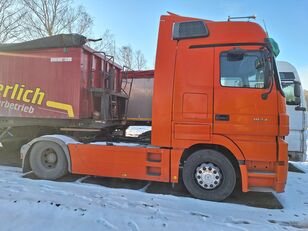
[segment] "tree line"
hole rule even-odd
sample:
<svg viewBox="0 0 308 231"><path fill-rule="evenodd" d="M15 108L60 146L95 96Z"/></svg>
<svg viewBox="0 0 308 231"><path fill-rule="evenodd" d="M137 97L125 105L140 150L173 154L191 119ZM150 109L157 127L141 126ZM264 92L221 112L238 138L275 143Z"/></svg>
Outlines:
<svg viewBox="0 0 308 231"><path fill-rule="evenodd" d="M10 43L26 41L60 34L77 33L89 37L93 36L92 31L94 22L93 18L82 5L74 5L74 0L0 0L0 43ZM116 61L123 66L136 70L142 70L146 68L146 60L142 52L139 50L134 51L132 47L128 45L117 47L115 38L111 31L107 29L100 37L103 39L101 41L90 45L93 49L105 52L106 54L114 56Z"/></svg>

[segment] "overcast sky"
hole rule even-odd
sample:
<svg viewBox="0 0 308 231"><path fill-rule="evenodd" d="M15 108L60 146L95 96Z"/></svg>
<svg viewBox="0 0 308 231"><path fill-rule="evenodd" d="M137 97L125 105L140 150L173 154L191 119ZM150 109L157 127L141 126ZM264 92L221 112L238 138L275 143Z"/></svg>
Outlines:
<svg viewBox="0 0 308 231"><path fill-rule="evenodd" d="M238 16L257 15L257 22L263 25L263 20L265 20L269 34L278 42L281 52L277 59L287 61L293 64L298 70L304 86L308 90L308 0L259 0L255 1L235 0L215 0L211 1L205 0L114 0L77 0L77 2L85 6L89 14L93 16L95 25L94 24L93 35L98 36L102 34L106 29L110 29L114 35L116 40L117 46L130 45L136 50L140 49L144 54L147 60L148 67L153 69L155 58L159 19L160 15L164 14L168 11L181 15L201 18L205 19L222 21L226 20L228 16Z"/></svg>

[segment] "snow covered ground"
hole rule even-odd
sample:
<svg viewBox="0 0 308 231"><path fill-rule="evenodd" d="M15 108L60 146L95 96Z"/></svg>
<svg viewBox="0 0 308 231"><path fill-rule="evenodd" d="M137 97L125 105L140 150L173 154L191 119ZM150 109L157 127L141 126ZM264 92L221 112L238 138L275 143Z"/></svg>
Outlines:
<svg viewBox="0 0 308 231"><path fill-rule="evenodd" d="M146 193L142 190L116 189L108 188L98 185L83 183L79 180L72 182L56 182L24 178L20 168L0 166L0 230L26 230L72 230L76 231L83 230L283 230L308 230L308 162L294 164L298 167L307 172L307 174L290 172L285 193L276 195L285 208L281 209L270 209L256 208L237 204L209 202L191 198Z"/></svg>
<svg viewBox="0 0 308 231"><path fill-rule="evenodd" d="M151 130L151 126L130 126L130 128L129 126L127 130L126 128L126 136L131 137L137 137L141 134L143 133Z"/></svg>

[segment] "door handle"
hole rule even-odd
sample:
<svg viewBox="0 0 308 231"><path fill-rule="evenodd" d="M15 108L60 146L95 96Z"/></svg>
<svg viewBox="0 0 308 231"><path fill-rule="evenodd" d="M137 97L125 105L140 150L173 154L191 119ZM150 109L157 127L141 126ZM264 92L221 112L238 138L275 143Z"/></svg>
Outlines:
<svg viewBox="0 0 308 231"><path fill-rule="evenodd" d="M215 120L224 121L229 121L230 120L230 116L226 114L216 114L215 116Z"/></svg>

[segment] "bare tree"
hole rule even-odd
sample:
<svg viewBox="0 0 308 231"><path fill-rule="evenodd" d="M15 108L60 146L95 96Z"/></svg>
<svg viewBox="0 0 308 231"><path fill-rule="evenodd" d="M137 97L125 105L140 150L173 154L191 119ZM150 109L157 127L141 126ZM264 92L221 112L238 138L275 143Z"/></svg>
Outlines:
<svg viewBox="0 0 308 231"><path fill-rule="evenodd" d="M20 0L22 7L28 12L23 19L23 26L25 37L25 39L30 39L43 37L50 36L63 33L77 33L86 35L90 33L93 23L93 19L85 10L82 6L73 7L73 0Z"/></svg>
<svg viewBox="0 0 308 231"><path fill-rule="evenodd" d="M146 60L144 56L140 50L136 50L138 51L134 52L131 46L122 46L118 51L117 57L117 61L123 66L125 66L135 70L144 70L146 67Z"/></svg>
<svg viewBox="0 0 308 231"><path fill-rule="evenodd" d="M114 36L111 31L107 29L102 36L101 35L102 40L93 44L94 45L90 44L90 46L94 49L98 51L102 51L106 53L108 55L110 55L114 57L116 56L116 45Z"/></svg>
<svg viewBox="0 0 308 231"><path fill-rule="evenodd" d="M140 50L138 50L135 52L134 63L134 68L137 70L142 70L146 68L146 60L144 56Z"/></svg>
<svg viewBox="0 0 308 231"><path fill-rule="evenodd" d="M0 42L2 43L10 41L11 42L17 39L21 31L21 20L24 16L24 11L19 7L18 6L16 0L0 0Z"/></svg>
<svg viewBox="0 0 308 231"><path fill-rule="evenodd" d="M131 46L127 45L129 46L123 46L118 50L117 59L119 63L123 66L125 66L131 69L133 68L133 51L131 47Z"/></svg>
<svg viewBox="0 0 308 231"><path fill-rule="evenodd" d="M83 6L78 6L77 10L71 7L68 7L70 11L67 18L68 32L71 33L77 33L81 34L86 35L90 34L93 24L93 20L91 16L88 14ZM60 0L63 1L69 1L67 0ZM73 0L69 0L71 1Z"/></svg>

